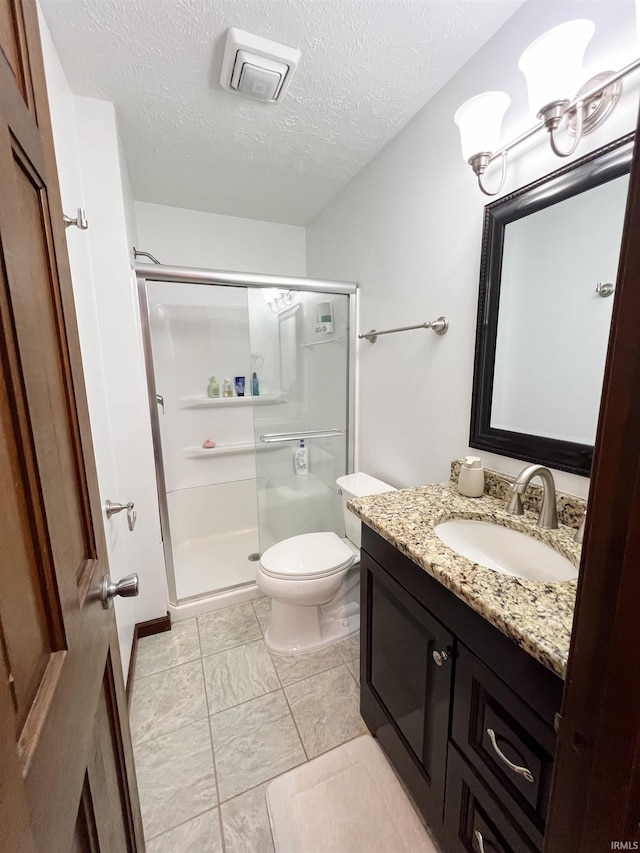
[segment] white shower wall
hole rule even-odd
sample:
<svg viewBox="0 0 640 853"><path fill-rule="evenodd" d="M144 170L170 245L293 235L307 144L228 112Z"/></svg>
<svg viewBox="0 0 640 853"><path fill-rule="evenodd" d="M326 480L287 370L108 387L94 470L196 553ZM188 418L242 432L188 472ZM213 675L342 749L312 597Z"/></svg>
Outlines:
<svg viewBox="0 0 640 853"><path fill-rule="evenodd" d="M207 388L210 377L215 374L222 394L223 379L228 378L233 382L235 375L250 376L251 356L246 290L241 288L151 283L149 287L150 320L153 345L156 390L165 400L164 416L159 408L167 491L256 477L253 453L206 457L189 455L187 448L198 448L209 438L219 446L244 443L249 451L253 441L253 424L250 406L206 406Z"/></svg>
<svg viewBox="0 0 640 853"><path fill-rule="evenodd" d="M258 551L259 545L255 480L241 480L169 492L167 498L172 540L173 562L178 600L183 601L195 598L207 593L235 588L255 582L255 563L248 560L248 555Z"/></svg>

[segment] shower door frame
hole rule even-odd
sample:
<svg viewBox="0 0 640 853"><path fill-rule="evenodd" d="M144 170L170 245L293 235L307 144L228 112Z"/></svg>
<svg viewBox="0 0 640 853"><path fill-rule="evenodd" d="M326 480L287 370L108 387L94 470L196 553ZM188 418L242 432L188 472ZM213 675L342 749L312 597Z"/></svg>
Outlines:
<svg viewBox="0 0 640 853"><path fill-rule="evenodd" d="M347 474L354 470L355 456L356 366L357 346L356 348L359 290L357 283L317 279L186 267L149 263L136 263L135 267L148 395L159 511L169 599L170 605L179 606L176 586L166 486L152 348L147 282L165 282L179 285L184 284L242 287L253 289L273 288L347 296L349 300L348 366L347 373L347 424L346 453ZM210 592L193 598L197 600L216 593Z"/></svg>

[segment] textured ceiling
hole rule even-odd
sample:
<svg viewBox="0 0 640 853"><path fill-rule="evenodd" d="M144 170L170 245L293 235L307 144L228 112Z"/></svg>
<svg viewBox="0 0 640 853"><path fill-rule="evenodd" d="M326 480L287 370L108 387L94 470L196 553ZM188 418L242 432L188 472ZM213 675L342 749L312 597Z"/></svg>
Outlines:
<svg viewBox="0 0 640 853"><path fill-rule="evenodd" d="M513 13L523 0L40 0L73 92L115 102L126 158L136 200L293 224L306 224L343 187ZM303 57L283 103L276 106L250 101L222 90L218 82L225 32L231 25L300 49Z"/></svg>

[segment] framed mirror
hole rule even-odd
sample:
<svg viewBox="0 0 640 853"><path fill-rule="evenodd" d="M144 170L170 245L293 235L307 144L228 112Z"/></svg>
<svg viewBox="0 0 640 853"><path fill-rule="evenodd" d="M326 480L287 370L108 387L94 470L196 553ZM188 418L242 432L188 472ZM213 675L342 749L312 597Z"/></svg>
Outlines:
<svg viewBox="0 0 640 853"><path fill-rule="evenodd" d="M630 134L485 207L469 446L589 477L592 459L624 218L634 134Z"/></svg>

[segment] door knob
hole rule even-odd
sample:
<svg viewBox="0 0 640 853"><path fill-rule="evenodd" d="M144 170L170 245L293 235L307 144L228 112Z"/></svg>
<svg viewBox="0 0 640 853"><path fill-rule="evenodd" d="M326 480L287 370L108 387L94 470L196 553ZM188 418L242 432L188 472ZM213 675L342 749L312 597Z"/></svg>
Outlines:
<svg viewBox="0 0 640 853"><path fill-rule="evenodd" d="M115 584L107 574L103 579L102 584L102 602L105 609L112 607L114 597L118 596L125 597L134 597L139 595L139 578L137 573L133 573L123 578Z"/></svg>

